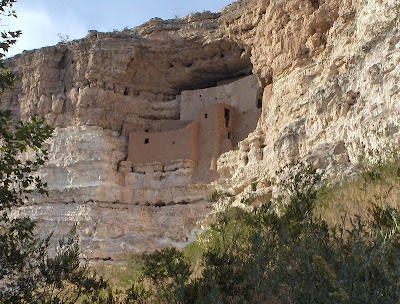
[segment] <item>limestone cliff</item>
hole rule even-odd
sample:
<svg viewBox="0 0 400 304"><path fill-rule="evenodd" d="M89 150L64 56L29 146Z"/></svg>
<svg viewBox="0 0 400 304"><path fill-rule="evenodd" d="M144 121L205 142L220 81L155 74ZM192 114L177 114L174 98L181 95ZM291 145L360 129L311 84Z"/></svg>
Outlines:
<svg viewBox="0 0 400 304"><path fill-rule="evenodd" d="M305 161L325 170L331 175L351 173L360 156L371 150L384 150L399 144L400 102L399 72L400 68L400 5L398 1L369 1L345 0L335 1L314 0L310 1L244 1L233 4L224 10L221 19L221 32L252 53L253 72L258 76L264 87L263 112L255 132L240 144L240 149L226 154L219 159L218 167L223 186L239 193L248 186L250 181L257 182L262 193L268 185L268 179L274 176L276 170L291 162Z"/></svg>
<svg viewBox="0 0 400 304"><path fill-rule="evenodd" d="M269 181L278 169L293 161L304 160L333 174L349 174L357 162L359 156L370 149L384 149L399 142L400 96L400 4L395 0L380 1L376 0L242 0L229 5L219 14L203 13L176 20L153 19L139 27L121 32L105 33L91 32L84 39L24 53L11 59L8 63L21 79L19 86L3 98L3 106L11 107L16 115L24 119L35 113L44 117L57 129L49 145L50 160L41 173L49 183L49 197L34 199L31 205L18 211L38 219L40 229L46 233L55 229L57 235L64 233L74 222L78 222L85 252L92 259L124 258L128 254L170 245L183 246L196 235L196 222L210 212L211 205L205 197L216 187L241 195L262 195L271 191ZM134 156L128 158L128 147L133 134L141 131L147 145L152 138L144 134L183 128L189 123L182 109L183 105L194 106L202 116L190 118L201 125L201 119L212 118L197 104L211 101L224 105L226 114L215 120L218 137L209 158L183 154L176 161L136 163ZM251 82L242 90L238 83L253 72L257 77L260 88ZM199 152L214 131L210 130L194 139ZM228 108L235 112L235 121L241 133L230 130ZM196 178L196 171L213 170L208 179ZM242 91L249 93L242 97L238 97ZM262 106L262 114L256 110Z"/></svg>

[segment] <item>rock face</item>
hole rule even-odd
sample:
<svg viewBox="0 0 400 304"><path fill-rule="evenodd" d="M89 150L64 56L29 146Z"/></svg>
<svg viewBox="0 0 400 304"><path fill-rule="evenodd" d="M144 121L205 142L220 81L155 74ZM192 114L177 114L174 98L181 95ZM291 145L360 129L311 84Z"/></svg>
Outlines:
<svg viewBox="0 0 400 304"><path fill-rule="evenodd" d="M239 144L241 149L224 154L219 160L218 167L223 186L240 194L251 182L258 183L261 190L265 190L269 179L275 175L276 169L294 161L305 161L332 174L349 174L360 157L370 150L385 150L392 146L398 146L400 114L399 92L400 48L400 5L398 1L344 1L248 1L238 2L225 9L221 17L222 31L252 53L253 70L264 85L263 112L255 132Z"/></svg>
<svg viewBox="0 0 400 304"><path fill-rule="evenodd" d="M197 223L212 210L205 197L216 187L244 197L248 195L264 195L271 191L270 179L286 164L296 161L305 161L334 175L351 173L359 156L371 149L382 150L399 144L400 102L400 6L397 0L378 1L336 0L242 0L229 5L219 14L203 13L176 20L153 19L139 27L121 32L103 33L92 31L84 39L24 53L9 60L8 64L21 78L18 88L3 97L2 107L12 108L16 116L26 119L34 113L44 117L57 129L49 144L50 160L41 174L49 183L49 197L35 197L30 205L15 212L38 219L40 229L44 234L56 229L56 234L64 232L75 222L79 224L83 248L90 259L124 259L126 255L171 245L181 247L196 236ZM188 124L199 120L193 115L204 107L222 103L231 107L238 127L232 133L227 125L219 134L228 138L217 141L219 150L203 162L179 149L168 148L167 159L159 158L157 151L142 155L130 133L169 139L158 132L177 130L177 138L184 140ZM209 155L205 145L198 136L195 149L199 155ZM252 72L259 80L235 91L237 83L255 79ZM214 172L205 179L195 171ZM204 138L211 138L213 131L204 131Z"/></svg>

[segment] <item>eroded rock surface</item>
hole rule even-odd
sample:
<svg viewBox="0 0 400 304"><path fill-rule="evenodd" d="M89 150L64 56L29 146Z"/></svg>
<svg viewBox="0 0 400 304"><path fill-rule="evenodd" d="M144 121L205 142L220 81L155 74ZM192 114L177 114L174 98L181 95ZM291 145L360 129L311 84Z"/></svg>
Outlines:
<svg viewBox="0 0 400 304"><path fill-rule="evenodd" d="M222 32L251 52L254 71L264 85L263 112L256 130L245 140L241 142L239 150L228 152L219 159L220 186L235 193L245 193L262 194L270 190L270 180L275 176L275 172L286 164L298 161L305 161L325 170L331 175L349 174L362 156L371 150L388 150L399 143L400 102L399 98L400 44L400 4L396 1L344 1L240 1L226 8L221 17ZM254 184L258 189L253 192Z"/></svg>
<svg viewBox="0 0 400 304"><path fill-rule="evenodd" d="M332 175L351 173L360 155L372 149L384 150L399 143L400 101L400 5L397 0L376 0L241 0L227 7L219 14L203 13L176 20L153 19L138 28L114 33L100 33L93 31L84 39L21 54L9 60L9 64L21 78L20 86L4 97L3 103L24 119L35 113L44 117L57 129L49 145L52 157L41 173L49 182L49 197L36 199L20 212L38 218L41 231L47 233L56 227L65 230L75 222L80 223L84 250L91 259L123 259L127 254L169 245L183 246L197 231L196 223L211 211L205 197L216 187L243 197L251 195L262 196L273 190L270 181L284 165L296 161L306 161ZM226 84L234 79L249 75L253 70L261 87L253 106L262 107L262 114L238 116L238 121L249 122L249 126L215 163L217 180L213 184L196 182L191 178L196 164L189 160L177 160L167 164L158 163L134 164L127 159L129 135L131 131L156 132L172 125L181 127L181 98L193 94L181 92L193 90L194 103L202 102L204 89Z"/></svg>

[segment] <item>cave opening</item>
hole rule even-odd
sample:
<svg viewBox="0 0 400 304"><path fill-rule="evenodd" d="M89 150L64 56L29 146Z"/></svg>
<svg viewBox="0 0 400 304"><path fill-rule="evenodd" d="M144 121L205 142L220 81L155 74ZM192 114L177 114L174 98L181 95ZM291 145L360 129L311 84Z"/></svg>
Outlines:
<svg viewBox="0 0 400 304"><path fill-rule="evenodd" d="M311 3L314 8L317 9L320 7L320 0L311 0Z"/></svg>
<svg viewBox="0 0 400 304"><path fill-rule="evenodd" d="M181 64L176 64L174 75L171 80L175 79L177 81L173 88L178 93L187 90L194 90L213 87L217 86L220 81L231 79L235 79L251 75L253 67L250 58L251 53L239 46L237 42L224 39L213 41L205 45L200 45L194 44L189 48L183 52L176 53L172 54L172 58L168 58L167 63L172 62L183 63ZM190 69L187 68L187 62L191 62ZM178 74L182 74L183 77L178 77Z"/></svg>

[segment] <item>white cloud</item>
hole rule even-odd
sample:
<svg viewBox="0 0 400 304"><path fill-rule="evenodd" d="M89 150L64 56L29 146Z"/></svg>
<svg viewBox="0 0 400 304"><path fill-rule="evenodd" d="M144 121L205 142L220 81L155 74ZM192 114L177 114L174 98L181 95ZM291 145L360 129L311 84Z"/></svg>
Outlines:
<svg viewBox="0 0 400 304"><path fill-rule="evenodd" d="M60 40L58 33L65 35L69 35L71 39L81 38L87 34L87 31L84 25L82 25L74 15L68 12L61 16L54 15L42 9L27 7L18 8L18 19L13 20L10 24L10 26L5 26L7 30L10 29L16 30L17 29L22 30L22 35L18 40L17 44L12 47L8 55L12 56L23 51L42 47L57 44Z"/></svg>

